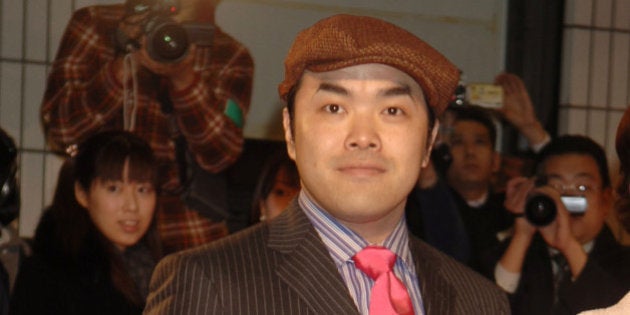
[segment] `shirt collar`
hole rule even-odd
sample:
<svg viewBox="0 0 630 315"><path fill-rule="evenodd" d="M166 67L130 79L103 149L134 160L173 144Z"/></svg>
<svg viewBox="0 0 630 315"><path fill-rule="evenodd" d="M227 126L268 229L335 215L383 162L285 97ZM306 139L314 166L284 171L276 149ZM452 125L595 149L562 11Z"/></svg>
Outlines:
<svg viewBox="0 0 630 315"><path fill-rule="evenodd" d="M590 253L592 250L593 249L595 240L592 240L588 242L583 244L582 247L586 254L590 254ZM550 256L552 256L559 253L560 252L556 249L551 247L548 247L548 249Z"/></svg>
<svg viewBox="0 0 630 315"><path fill-rule="evenodd" d="M333 259L337 265L347 263L359 251L370 244L362 237L341 223L329 213L322 208L311 198L307 192L303 188L298 197L298 202L320 236L322 240L327 247ZM403 215L400 220L390 235L384 241L381 245L389 249L401 258L404 263L413 269L412 257L408 246L409 238L405 218Z"/></svg>
<svg viewBox="0 0 630 315"><path fill-rule="evenodd" d="M479 208L484 205L488 198L488 191L486 191L483 195L476 199L472 200L466 200L467 205L473 208Z"/></svg>

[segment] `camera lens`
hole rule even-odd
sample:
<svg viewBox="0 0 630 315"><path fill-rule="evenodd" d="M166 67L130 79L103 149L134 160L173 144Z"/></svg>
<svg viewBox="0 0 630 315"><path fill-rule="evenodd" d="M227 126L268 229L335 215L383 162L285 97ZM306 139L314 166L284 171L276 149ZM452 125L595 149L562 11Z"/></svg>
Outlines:
<svg viewBox="0 0 630 315"><path fill-rule="evenodd" d="M549 197L543 194L539 194L531 197L527 200L525 208L525 216L528 221L534 225L539 226L545 226L553 222L556 216L557 212L556 206L553 200Z"/></svg>
<svg viewBox="0 0 630 315"><path fill-rule="evenodd" d="M182 58L187 52L189 45L188 36L185 29L177 23L166 20L153 27L147 37L147 51L154 60L161 62L175 62Z"/></svg>

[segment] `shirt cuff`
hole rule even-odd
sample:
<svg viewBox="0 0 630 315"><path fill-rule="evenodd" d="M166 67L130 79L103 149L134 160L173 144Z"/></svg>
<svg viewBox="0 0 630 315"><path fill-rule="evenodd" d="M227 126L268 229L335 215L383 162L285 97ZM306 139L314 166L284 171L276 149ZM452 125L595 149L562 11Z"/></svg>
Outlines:
<svg viewBox="0 0 630 315"><path fill-rule="evenodd" d="M511 294L515 292L519 283L521 274L519 273L514 273L509 271L502 267L500 263L497 263L494 273L495 279L496 284L500 287L505 291Z"/></svg>
<svg viewBox="0 0 630 315"><path fill-rule="evenodd" d="M545 133L545 136L542 141L539 142L534 144L530 144L530 148L531 148L533 152L538 153L551 141L551 138L548 133Z"/></svg>

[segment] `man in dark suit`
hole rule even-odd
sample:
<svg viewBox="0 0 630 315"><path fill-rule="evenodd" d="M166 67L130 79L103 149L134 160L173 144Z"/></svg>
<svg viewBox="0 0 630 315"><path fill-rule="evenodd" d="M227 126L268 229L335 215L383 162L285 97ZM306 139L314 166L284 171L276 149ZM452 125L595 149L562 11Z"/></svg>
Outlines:
<svg viewBox="0 0 630 315"><path fill-rule="evenodd" d="M412 34L394 25L374 18L345 15L337 15L318 22L298 35L285 60L285 78L279 87L280 97L288 103L282 115L288 152L296 162L302 182L302 190L286 211L274 219L209 245L170 256L161 262L155 271L145 314L489 314L505 314L509 312L506 297L496 286L471 270L408 234L404 218L405 198L413 187L422 166L427 164L439 124L435 118L445 109L458 81L458 70L441 54Z"/></svg>
<svg viewBox="0 0 630 315"><path fill-rule="evenodd" d="M515 220L514 235L503 244L495 255L496 259L489 263L490 274L493 270L496 283L510 293L513 314L576 314L585 310L609 306L617 302L630 288L630 249L619 245L605 223L606 215L612 207L612 189L604 149L591 139L583 136L562 136L551 141L541 152L537 164L537 177L546 185L534 188L535 183L532 179L516 178L507 183L506 208L517 215L525 213L526 200L543 193L554 201L558 214L549 217L551 222L541 220L545 216L531 215L527 218L519 217Z"/></svg>

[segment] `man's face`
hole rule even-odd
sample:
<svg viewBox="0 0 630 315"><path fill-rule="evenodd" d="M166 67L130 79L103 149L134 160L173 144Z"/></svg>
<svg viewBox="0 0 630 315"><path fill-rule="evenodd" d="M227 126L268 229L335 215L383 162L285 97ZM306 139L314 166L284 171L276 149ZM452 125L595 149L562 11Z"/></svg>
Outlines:
<svg viewBox="0 0 630 315"><path fill-rule="evenodd" d="M480 186L487 187L490 183L493 173L497 171L500 165L500 158L498 153L494 150L489 130L482 124L476 121L468 120L459 120L454 123L452 129L452 133L448 141L452 157L452 162L447 172L447 180L449 184L455 187L465 187L469 186L476 187Z"/></svg>
<svg viewBox="0 0 630 315"><path fill-rule="evenodd" d="M304 190L316 202L333 216L351 228L364 224L398 221L402 215L406 198L416 181L422 164L426 166L429 156L429 140L434 138L428 137L428 110L420 87L410 76L392 67L380 64L364 64L321 73L304 72L295 100L294 129L292 134L288 112L284 110L284 125L289 155L296 161Z"/></svg>
<svg viewBox="0 0 630 315"><path fill-rule="evenodd" d="M583 216L570 216L571 230L575 238L582 244L594 239L600 231L604 223L604 220L611 206L612 194L612 188L602 188L603 183L596 162L591 156L582 154L564 154L549 157L545 161L543 167L543 173L547 178L547 185L556 188L562 195L582 195L586 197L587 201L587 209ZM577 188L582 185L587 189L581 193Z"/></svg>

